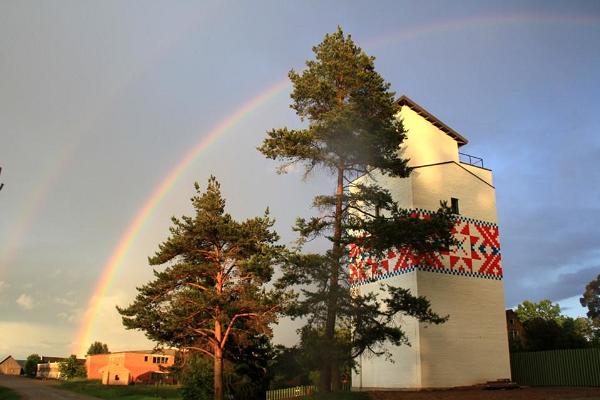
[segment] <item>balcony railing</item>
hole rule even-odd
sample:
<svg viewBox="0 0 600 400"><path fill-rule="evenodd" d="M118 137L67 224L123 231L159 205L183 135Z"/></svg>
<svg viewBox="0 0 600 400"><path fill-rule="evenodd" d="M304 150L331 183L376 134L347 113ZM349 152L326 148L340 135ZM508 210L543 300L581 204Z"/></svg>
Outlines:
<svg viewBox="0 0 600 400"><path fill-rule="evenodd" d="M479 157L474 156L464 153L459 152L459 156L460 162L472 165L478 167L484 168L483 159Z"/></svg>

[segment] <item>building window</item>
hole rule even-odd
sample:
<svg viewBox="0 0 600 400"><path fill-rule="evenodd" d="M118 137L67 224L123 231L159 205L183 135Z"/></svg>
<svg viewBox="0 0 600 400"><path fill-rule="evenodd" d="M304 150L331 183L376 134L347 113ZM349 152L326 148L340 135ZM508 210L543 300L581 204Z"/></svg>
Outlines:
<svg viewBox="0 0 600 400"><path fill-rule="evenodd" d="M459 214L459 200L456 198L451 198L451 210L453 214Z"/></svg>

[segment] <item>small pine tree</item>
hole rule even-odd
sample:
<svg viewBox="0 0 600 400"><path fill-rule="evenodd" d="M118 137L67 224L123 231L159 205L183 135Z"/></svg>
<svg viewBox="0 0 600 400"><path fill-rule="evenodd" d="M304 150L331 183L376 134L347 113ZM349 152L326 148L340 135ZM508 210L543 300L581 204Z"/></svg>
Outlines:
<svg viewBox="0 0 600 400"><path fill-rule="evenodd" d="M67 380L75 378L85 378L87 374L86 375L86 370L85 365L81 364L77 359L75 355L72 355L64 361L59 363L59 370L61 375L61 379L65 379Z"/></svg>
<svg viewBox="0 0 600 400"><path fill-rule="evenodd" d="M198 184L194 185L198 194L191 199L196 214L191 217L174 218L170 237L160 245L154 257L149 258L150 265L165 265L163 272L155 271L155 279L140 288L135 301L126 308L117 308L123 317L125 328L143 330L150 339L167 345L201 353L213 362L214 396L215 400L222 400L224 393L223 375L226 346L233 341L241 348L248 346L253 335L271 335L269 324L275 321L276 317L286 302L284 291L266 288L283 249L276 244L278 236L272 229L274 222L266 211L264 216L238 222L225 212L225 202L216 178L210 177L206 192L202 193Z"/></svg>
<svg viewBox="0 0 600 400"><path fill-rule="evenodd" d="M107 344L98 341L94 341L90 346L86 354L89 355L103 354L107 354L111 352L109 350Z"/></svg>

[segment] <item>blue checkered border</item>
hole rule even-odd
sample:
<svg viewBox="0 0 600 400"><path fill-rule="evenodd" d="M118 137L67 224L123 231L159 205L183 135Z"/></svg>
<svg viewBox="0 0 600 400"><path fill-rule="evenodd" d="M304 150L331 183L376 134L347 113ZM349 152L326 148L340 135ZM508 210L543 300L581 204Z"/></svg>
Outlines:
<svg viewBox="0 0 600 400"><path fill-rule="evenodd" d="M443 269L427 266L410 266L410 267L387 273L378 275L376 278L368 278L351 284L350 287L356 287L390 278L408 273L414 272L418 270L436 273L440 273L458 276L473 278L497 280L502 280L504 276L476 272L455 270L443 268Z"/></svg>
<svg viewBox="0 0 600 400"><path fill-rule="evenodd" d="M459 214L454 216L456 219L464 222L476 224L488 227L498 228L498 224L490 222L468 217ZM426 214L432 214L435 212L427 209L419 208L414 208L412 209L407 209L408 212L416 212Z"/></svg>

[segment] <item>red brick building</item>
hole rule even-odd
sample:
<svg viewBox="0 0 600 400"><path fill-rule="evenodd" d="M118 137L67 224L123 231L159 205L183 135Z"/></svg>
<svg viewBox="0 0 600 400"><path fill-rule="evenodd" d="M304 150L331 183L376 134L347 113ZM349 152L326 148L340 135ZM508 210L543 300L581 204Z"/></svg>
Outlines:
<svg viewBox="0 0 600 400"><path fill-rule="evenodd" d="M87 375L88 379L101 379L103 384L114 385L126 385L134 383L151 383L164 380L168 367L174 365L176 350L168 350L158 351L148 350L146 351L129 351L87 356L86 363Z"/></svg>

